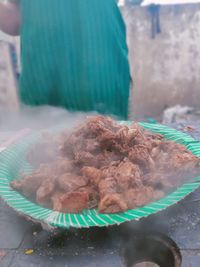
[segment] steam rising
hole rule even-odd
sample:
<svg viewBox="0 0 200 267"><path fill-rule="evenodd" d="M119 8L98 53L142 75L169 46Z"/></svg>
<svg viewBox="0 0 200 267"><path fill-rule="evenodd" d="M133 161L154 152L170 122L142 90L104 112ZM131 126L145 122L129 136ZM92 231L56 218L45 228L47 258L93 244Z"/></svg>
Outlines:
<svg viewBox="0 0 200 267"><path fill-rule="evenodd" d="M73 128L76 124L80 122L80 123L84 121L87 116L96 115L96 113L71 112L61 108L47 106L33 107L24 106L19 110L17 111L1 109L0 112L0 131L14 131L21 130L24 128L28 128L36 130L42 130L40 129L48 130L48 128L56 126L61 124L66 125L66 128Z"/></svg>

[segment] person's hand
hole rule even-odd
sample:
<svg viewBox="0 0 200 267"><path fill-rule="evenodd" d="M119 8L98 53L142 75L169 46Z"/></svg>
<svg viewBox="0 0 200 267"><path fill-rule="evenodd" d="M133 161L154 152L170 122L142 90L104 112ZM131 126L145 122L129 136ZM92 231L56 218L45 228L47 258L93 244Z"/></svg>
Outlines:
<svg viewBox="0 0 200 267"><path fill-rule="evenodd" d="M18 1L4 1L0 0L0 30L1 30L6 33L12 35L19 35L20 29L20 13L18 3Z"/></svg>

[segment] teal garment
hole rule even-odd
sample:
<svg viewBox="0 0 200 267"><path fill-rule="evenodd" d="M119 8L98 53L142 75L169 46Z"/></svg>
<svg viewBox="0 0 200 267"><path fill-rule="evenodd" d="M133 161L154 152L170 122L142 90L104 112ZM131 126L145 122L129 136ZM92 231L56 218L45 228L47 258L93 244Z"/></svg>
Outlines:
<svg viewBox="0 0 200 267"><path fill-rule="evenodd" d="M129 68L125 26L122 17L115 0L21 0L21 13L22 17L21 38L21 57L22 69L20 81L20 93L22 101L26 104L31 105L48 105L61 106L73 111L97 111L103 114L112 114L120 117L126 119L128 114L128 107L130 76Z"/></svg>

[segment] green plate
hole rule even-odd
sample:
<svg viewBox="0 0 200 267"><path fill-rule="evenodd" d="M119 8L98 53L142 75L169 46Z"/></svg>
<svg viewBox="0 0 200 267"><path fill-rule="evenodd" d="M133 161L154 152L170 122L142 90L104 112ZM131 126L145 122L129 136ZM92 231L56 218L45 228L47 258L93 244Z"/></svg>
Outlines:
<svg viewBox="0 0 200 267"><path fill-rule="evenodd" d="M73 227L78 228L84 228L96 226L100 227L112 225L134 220L138 220L165 209L170 206L178 202L200 186L200 177L195 178L192 182L184 184L172 193L160 200L139 208L116 214L99 214L96 209L90 210L86 210L80 214L65 214L44 208L30 201L17 192L10 188L10 180L19 179L22 173L31 173L33 170L26 160L26 153L30 146L32 145L40 139L41 133L32 133L16 143L11 145L0 154L0 195L4 200L10 206L19 213L31 218L32 220L41 222L49 226L65 228ZM162 125L156 124L140 123L143 127L153 132L163 134L166 139L169 139L184 145L194 154L200 157L200 142L185 134ZM119 122L122 124L127 124L127 122Z"/></svg>

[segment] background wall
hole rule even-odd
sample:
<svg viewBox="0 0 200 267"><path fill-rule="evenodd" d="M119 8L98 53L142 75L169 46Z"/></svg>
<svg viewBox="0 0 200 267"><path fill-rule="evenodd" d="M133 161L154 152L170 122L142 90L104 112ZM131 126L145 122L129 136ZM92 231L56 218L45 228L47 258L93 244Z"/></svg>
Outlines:
<svg viewBox="0 0 200 267"><path fill-rule="evenodd" d="M151 39L151 16L146 7L125 6L122 10L127 26L129 49L132 74L134 85L133 110L136 115L148 115L155 116L160 115L166 106L172 106L176 104L188 105L200 107L200 4L192 4L190 5L178 5L162 6L160 10L160 14L161 34L157 35L155 39Z"/></svg>

